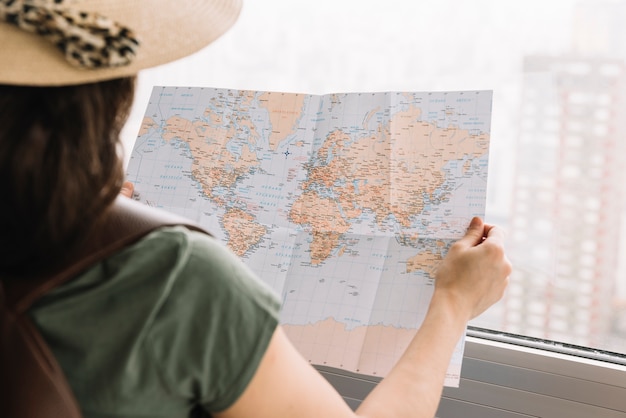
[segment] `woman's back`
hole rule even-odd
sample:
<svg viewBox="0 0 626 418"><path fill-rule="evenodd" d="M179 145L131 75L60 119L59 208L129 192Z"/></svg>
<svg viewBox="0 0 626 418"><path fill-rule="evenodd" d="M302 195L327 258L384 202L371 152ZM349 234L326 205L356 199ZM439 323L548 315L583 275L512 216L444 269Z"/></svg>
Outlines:
<svg viewBox="0 0 626 418"><path fill-rule="evenodd" d="M187 417L195 400L210 411L224 409L242 393L257 367L278 321L279 303L277 297L224 247L208 236L179 227L168 227L155 231L139 242L91 268L79 277L45 295L29 312L58 360L86 417L114 416L119 417L139 417L148 416Z"/></svg>

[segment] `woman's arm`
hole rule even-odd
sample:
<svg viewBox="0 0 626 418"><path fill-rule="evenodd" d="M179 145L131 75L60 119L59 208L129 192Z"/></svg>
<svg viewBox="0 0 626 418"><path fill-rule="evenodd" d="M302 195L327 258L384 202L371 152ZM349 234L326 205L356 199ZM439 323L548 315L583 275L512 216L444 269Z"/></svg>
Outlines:
<svg viewBox="0 0 626 418"><path fill-rule="evenodd" d="M486 224L474 217L465 236L453 245L436 272L435 290L425 320L404 354L393 369L366 398L354 414L334 389L293 347L280 327L276 330L254 377L240 398L229 409L213 415L220 418L263 417L361 417L433 417L439 403L446 371L453 351L465 328L467 321L481 313L501 297L506 286L511 267L504 253L501 230Z"/></svg>

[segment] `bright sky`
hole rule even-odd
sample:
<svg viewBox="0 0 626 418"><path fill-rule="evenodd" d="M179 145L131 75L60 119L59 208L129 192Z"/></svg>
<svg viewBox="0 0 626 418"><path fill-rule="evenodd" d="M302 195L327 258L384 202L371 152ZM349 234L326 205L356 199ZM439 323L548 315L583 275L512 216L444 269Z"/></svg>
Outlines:
<svg viewBox="0 0 626 418"><path fill-rule="evenodd" d="M314 2L287 0L247 0L235 26L215 43L192 57L142 73L134 111L123 137L126 148L132 147L153 85L179 85L311 93L389 91L471 90L484 89L494 90L490 173L511 170L511 151L517 135L515 128L521 85L521 65L523 56L532 53L558 53L571 48L570 29L574 0L526 0L517 2L494 0L389 0L384 2L368 0L318 0ZM499 184L494 180L490 185L490 213L496 213L508 207L508 184ZM492 175L492 179L509 179L510 174Z"/></svg>

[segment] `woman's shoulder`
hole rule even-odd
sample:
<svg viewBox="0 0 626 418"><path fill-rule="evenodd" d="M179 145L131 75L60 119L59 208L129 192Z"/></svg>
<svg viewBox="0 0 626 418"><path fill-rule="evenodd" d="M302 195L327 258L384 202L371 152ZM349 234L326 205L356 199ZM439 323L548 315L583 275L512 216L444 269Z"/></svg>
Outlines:
<svg viewBox="0 0 626 418"><path fill-rule="evenodd" d="M227 269L230 273L243 271L249 275L255 275L244 264L241 259L219 240L212 235L187 228L183 225L160 227L140 240L114 256L135 265L141 265L155 263L160 264L169 260L171 265L177 264L188 270L199 269L204 272L216 272Z"/></svg>
<svg viewBox="0 0 626 418"><path fill-rule="evenodd" d="M203 293L207 297L214 297L220 293L239 293L242 298L275 298L272 291L223 243L211 235L191 230L183 226L169 226L156 229L134 243L90 267L74 279L51 291L40 300L37 305L45 305L70 297L88 298L92 295L100 297L103 293L102 289L106 289L106 294L114 294L122 292L127 295L133 293L142 295L142 300L153 299L160 299L159 293L172 291L184 293L189 295ZM154 292L153 298L148 296Z"/></svg>
<svg viewBox="0 0 626 418"><path fill-rule="evenodd" d="M157 275L166 272L175 277L176 282L184 282L186 287L194 289L201 283L210 282L210 292L214 295L220 292L237 293L239 298L265 299L272 305L279 305L272 301L278 299L274 291L265 283L226 245L216 238L208 234L189 229L183 226L172 226L157 229L129 248L108 260L109 270L115 270L114 265L119 263L119 268L128 271L141 271L143 275Z"/></svg>

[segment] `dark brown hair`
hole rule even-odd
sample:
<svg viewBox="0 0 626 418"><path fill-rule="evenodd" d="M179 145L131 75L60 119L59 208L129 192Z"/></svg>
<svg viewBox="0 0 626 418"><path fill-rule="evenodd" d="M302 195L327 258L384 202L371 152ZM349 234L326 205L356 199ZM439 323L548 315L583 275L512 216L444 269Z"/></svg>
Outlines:
<svg viewBox="0 0 626 418"><path fill-rule="evenodd" d="M0 191L0 275L25 276L60 263L70 250L84 239L91 226L98 220L119 193L123 180L119 135L130 110L134 94L135 77L81 85L57 87L33 87L0 85L0 180L5 186Z"/></svg>

